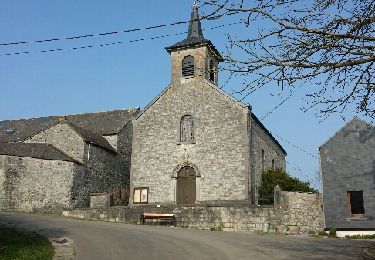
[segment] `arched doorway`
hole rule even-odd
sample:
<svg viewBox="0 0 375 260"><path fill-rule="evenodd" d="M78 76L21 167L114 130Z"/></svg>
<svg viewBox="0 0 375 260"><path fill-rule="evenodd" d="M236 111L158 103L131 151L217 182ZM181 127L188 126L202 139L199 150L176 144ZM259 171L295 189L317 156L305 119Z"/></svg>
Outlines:
<svg viewBox="0 0 375 260"><path fill-rule="evenodd" d="M177 175L177 205L186 206L194 205L196 200L196 174L194 168L193 168L189 166L183 166L179 171Z"/></svg>

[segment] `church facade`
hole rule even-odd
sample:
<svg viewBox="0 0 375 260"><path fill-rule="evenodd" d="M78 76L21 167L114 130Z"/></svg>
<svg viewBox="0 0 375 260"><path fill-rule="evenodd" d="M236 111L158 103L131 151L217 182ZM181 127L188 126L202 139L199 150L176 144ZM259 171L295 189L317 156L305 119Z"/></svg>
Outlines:
<svg viewBox="0 0 375 260"><path fill-rule="evenodd" d="M285 168L285 151L252 112L250 105L239 102L218 88L218 65L223 59L212 43L203 37L197 7L194 5L187 38L165 49L171 54L171 82L133 121L133 146L130 176L131 195L129 202L135 204L174 204L184 206L191 206L199 204L255 204L257 200L257 187L260 183L261 171L271 168Z"/></svg>

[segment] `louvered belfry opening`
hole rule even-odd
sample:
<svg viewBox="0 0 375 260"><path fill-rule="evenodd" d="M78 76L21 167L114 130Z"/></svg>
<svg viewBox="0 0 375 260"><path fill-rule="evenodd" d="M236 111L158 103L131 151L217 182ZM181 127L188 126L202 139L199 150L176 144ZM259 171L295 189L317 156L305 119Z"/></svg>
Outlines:
<svg viewBox="0 0 375 260"><path fill-rule="evenodd" d="M185 77L190 77L194 76L194 72L195 68L194 63L194 57L189 55L189 56L184 57L184 58L182 62L182 76Z"/></svg>

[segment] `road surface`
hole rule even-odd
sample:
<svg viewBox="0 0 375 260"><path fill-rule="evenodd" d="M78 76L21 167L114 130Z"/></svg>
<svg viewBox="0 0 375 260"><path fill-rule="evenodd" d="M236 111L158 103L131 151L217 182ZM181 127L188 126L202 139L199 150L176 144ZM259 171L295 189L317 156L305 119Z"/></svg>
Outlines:
<svg viewBox="0 0 375 260"><path fill-rule="evenodd" d="M259 235L249 232L233 232L205 231L190 229L154 226L143 226L113 223L75 220L61 217L42 216L19 213L0 212L0 223L5 223L19 227L33 230L50 237L67 237L73 240L76 253L76 259L82 260L141 259L191 259L195 260L212 259L253 259L257 260L270 259L274 260L279 259L361 259L359 252L360 248L375 247L375 241L365 240L321 239L274 235Z"/></svg>

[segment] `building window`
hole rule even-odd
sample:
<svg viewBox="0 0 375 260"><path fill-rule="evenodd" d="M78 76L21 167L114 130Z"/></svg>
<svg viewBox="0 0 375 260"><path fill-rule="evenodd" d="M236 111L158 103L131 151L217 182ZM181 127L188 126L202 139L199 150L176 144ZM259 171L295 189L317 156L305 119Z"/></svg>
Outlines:
<svg viewBox="0 0 375 260"><path fill-rule="evenodd" d="M347 193L349 212L351 217L364 217L365 212L364 209L363 191L348 191Z"/></svg>
<svg viewBox="0 0 375 260"><path fill-rule="evenodd" d="M276 160L272 159L272 170L275 170L275 161Z"/></svg>
<svg viewBox="0 0 375 260"><path fill-rule="evenodd" d="M194 76L194 72L195 68L194 63L194 57L192 56L185 56L182 62L182 75L183 77L187 77Z"/></svg>
<svg viewBox="0 0 375 260"><path fill-rule="evenodd" d="M139 188L134 188L133 199L133 203L136 204L147 204L148 202L148 187L137 187Z"/></svg>
<svg viewBox="0 0 375 260"><path fill-rule="evenodd" d="M265 171L265 153L263 149L261 151L261 159L262 167L262 171Z"/></svg>
<svg viewBox="0 0 375 260"><path fill-rule="evenodd" d="M186 115L181 118L180 127L180 142L194 142L194 126L193 117L190 115Z"/></svg>
<svg viewBox="0 0 375 260"><path fill-rule="evenodd" d="M215 69L214 62L211 58L209 65L209 76L210 82L211 80L214 84L215 82Z"/></svg>

